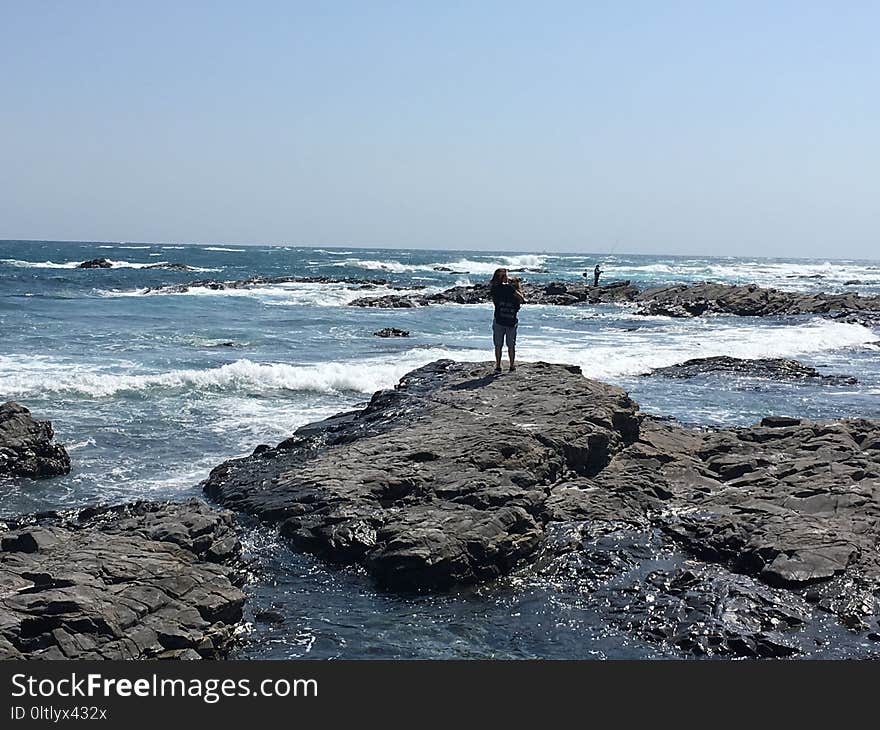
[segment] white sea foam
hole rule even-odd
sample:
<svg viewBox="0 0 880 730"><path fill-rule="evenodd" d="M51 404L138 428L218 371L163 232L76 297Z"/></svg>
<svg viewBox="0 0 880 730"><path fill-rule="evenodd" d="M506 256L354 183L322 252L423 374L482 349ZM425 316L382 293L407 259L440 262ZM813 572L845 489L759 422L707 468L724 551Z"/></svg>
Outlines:
<svg viewBox="0 0 880 730"><path fill-rule="evenodd" d="M48 261L42 262L35 262L10 259L2 259L0 262L8 265L25 268L76 269L83 261L55 262ZM115 268L131 268L136 269L170 263L168 261L152 262L131 262L123 260L118 260L106 259ZM198 271L218 271L221 269L211 268L204 268L192 267Z"/></svg>
<svg viewBox="0 0 880 730"><path fill-rule="evenodd" d="M203 251L204 250L208 251L223 252L245 252L245 249L240 249L221 247L204 247Z"/></svg>
<svg viewBox="0 0 880 730"><path fill-rule="evenodd" d="M352 362L328 362L305 365L292 365L281 363L258 363L244 358L218 367L202 369L185 369L146 373L114 372L100 366L78 366L53 362L43 357L39 367L20 367L15 364L16 356L0 356L0 392L7 396L21 396L51 393L92 397L108 397L123 393L161 390L170 391L185 389L212 392L268 393L282 391L329 393L347 392L370 393L394 384L411 369L440 358L458 357L483 359L484 352L452 351L445 348L417 349L397 355Z"/></svg>
<svg viewBox="0 0 880 730"><path fill-rule="evenodd" d="M367 393L393 386L404 374L417 367L442 358L470 361L486 361L492 357L486 336L459 336L459 341L467 346L454 349L439 345L350 362L325 362L313 364L259 363L245 358L214 368L169 370L164 372L140 372L130 363L85 366L53 361L49 357L0 356L0 395L17 397L53 393L91 397L107 397L126 392L192 390L211 392L267 393L285 391L324 393ZM521 360L579 364L587 377L610 380L636 375L693 358L726 355L744 358L793 357L860 345L873 338L872 332L863 326L816 319L796 326L759 328L693 319L675 326L661 336L657 331L625 332L615 329L591 334L588 340L572 341L570 333L536 332L522 331L518 350Z"/></svg>
<svg viewBox="0 0 880 730"><path fill-rule="evenodd" d="M660 332L655 329L623 331L617 328L599 331L584 337L583 341L572 341L570 333L561 333L565 337L555 337L553 332L539 333L535 336L521 336L518 354L525 360L540 360L580 364L586 376L599 379L613 379L641 374L655 368L673 365L689 359L725 355L747 359L756 358L795 357L864 344L875 337L867 327L816 318L802 324L773 327L747 325L735 320L726 321L720 318L703 319L699 318L674 324Z"/></svg>
<svg viewBox="0 0 880 730"><path fill-rule="evenodd" d="M142 295L155 296L168 295L179 296L222 297L236 297L255 298L270 306L297 306L308 305L325 307L344 306L359 298L376 298L389 295L426 295L442 291L444 287L427 287L423 289L395 289L385 286L363 289L342 283L323 283L289 282L275 284L257 285L247 288L212 289L205 287L193 287L185 292L140 289L128 291L101 291L100 295L113 297Z"/></svg>
<svg viewBox="0 0 880 730"><path fill-rule="evenodd" d="M624 260L606 260L603 264L606 278L624 279L631 278L637 281L691 282L704 280L743 284L750 283L786 290L801 290L822 289L830 291L850 290L858 291L860 286L880 286L880 275L874 266L861 262L850 261L800 262L777 262L764 260L732 261L709 259L668 260L645 264ZM562 272L573 277L582 271L569 268ZM561 266L569 266L575 262L563 259ZM863 284L846 285L856 280Z"/></svg>
<svg viewBox="0 0 880 730"><path fill-rule="evenodd" d="M501 255L496 258L486 261L464 258L454 261L431 262L418 264L408 264L393 260L361 259L349 259L333 264L337 266L348 266L371 270L385 271L393 273L403 273L444 270L450 271L454 273L465 274L491 275L499 267L515 268L542 268L547 258L541 255L529 255L507 256Z"/></svg>
<svg viewBox="0 0 880 730"><path fill-rule="evenodd" d="M58 263L49 261L41 262L35 262L10 259L2 259L0 263L21 268L40 268L63 269L69 269L76 268L82 262L70 262Z"/></svg>

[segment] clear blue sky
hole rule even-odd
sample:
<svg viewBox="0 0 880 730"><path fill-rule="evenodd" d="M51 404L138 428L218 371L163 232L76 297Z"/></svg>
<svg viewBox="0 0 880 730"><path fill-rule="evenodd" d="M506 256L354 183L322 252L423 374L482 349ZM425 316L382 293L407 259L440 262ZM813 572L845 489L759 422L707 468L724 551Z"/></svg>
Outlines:
<svg viewBox="0 0 880 730"><path fill-rule="evenodd" d="M57 2L0 0L0 238L301 244L496 249L527 251L602 251L784 256L877 257L880 245L880 5L876 2L464 2Z"/></svg>

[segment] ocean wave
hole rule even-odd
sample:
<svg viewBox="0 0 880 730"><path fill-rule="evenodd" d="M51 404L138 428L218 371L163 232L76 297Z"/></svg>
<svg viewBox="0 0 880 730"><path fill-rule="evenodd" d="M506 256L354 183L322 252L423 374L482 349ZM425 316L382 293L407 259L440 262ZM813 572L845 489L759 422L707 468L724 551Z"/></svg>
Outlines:
<svg viewBox="0 0 880 730"><path fill-rule="evenodd" d="M245 252L245 249L238 249L222 247L204 247L203 251L204 250L208 251L221 252Z"/></svg>
<svg viewBox="0 0 880 730"><path fill-rule="evenodd" d="M486 261L464 258L453 261L442 261L414 264L409 264L394 260L364 259L348 259L332 264L336 266L348 266L377 271L385 271L393 273L406 273L430 271L443 271L460 274L492 275L497 268L505 267L514 269L521 268L543 268L547 256L539 255L518 255L516 256L499 256L493 260Z"/></svg>
<svg viewBox="0 0 880 730"><path fill-rule="evenodd" d="M343 283L323 283L291 282L251 286L247 288L212 289L205 287L193 287L185 292L154 290L142 288L128 291L108 290L97 290L100 296L115 297L138 296L169 296L234 297L255 298L270 306L303 306L334 307L345 306L356 299L363 298L377 298L389 295L426 295L443 291L445 287L429 287L418 289L395 289L385 286L363 289L356 285L347 285Z"/></svg>
<svg viewBox="0 0 880 730"><path fill-rule="evenodd" d="M211 392L240 392L260 394L283 391L330 393L351 392L367 394L392 386L405 374L414 368L440 358L462 357L463 352L440 348L431 348L353 362L327 362L305 365L292 365L281 363L258 363L245 358L214 368L173 370L162 372L132 374L58 364L44 360L39 368L23 369L9 366L12 357L0 358L0 392L9 396L44 395L48 393L103 398L121 394L160 390L165 391L193 390ZM466 354L483 354L481 350Z"/></svg>

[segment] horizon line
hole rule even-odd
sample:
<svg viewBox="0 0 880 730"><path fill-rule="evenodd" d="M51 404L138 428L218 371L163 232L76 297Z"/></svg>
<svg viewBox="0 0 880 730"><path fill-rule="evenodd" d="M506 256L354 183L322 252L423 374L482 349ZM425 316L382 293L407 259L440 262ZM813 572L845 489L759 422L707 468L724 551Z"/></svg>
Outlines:
<svg viewBox="0 0 880 730"><path fill-rule="evenodd" d="M124 241L68 239L32 239L0 238L0 244L9 243L44 243L118 245L145 245L156 246L169 245L198 247L217 246L231 246L252 247L326 249L333 248L348 248L361 250L414 251L437 251L494 254L512 254L562 256L593 255L620 256L665 256L679 258L686 257L728 259L752 258L759 260L767 260L780 259L798 261L862 261L879 262L880 258L863 258L822 256L822 257L753 255L726 256L717 254L693 253L645 253L617 251L586 251L582 252L566 251L532 250L461 248L432 248L428 247L410 248L398 246L368 246L342 243L326 244L307 244L251 242L245 243L215 242L149 241L138 240Z"/></svg>

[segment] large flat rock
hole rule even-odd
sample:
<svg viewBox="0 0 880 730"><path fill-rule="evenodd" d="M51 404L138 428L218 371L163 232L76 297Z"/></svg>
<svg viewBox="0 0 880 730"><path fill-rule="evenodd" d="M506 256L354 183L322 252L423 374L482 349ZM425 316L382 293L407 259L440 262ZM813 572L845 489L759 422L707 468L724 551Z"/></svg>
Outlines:
<svg viewBox="0 0 880 730"><path fill-rule="evenodd" d="M213 471L204 486L208 495L225 505L280 524L282 532L297 545L333 560L361 563L383 582L404 587L443 586L489 580L507 571L536 548L544 535L540 517L551 485L568 476L597 474L614 454L638 436L637 406L618 388L585 379L577 368L536 363L522 366L516 373L493 378L490 366L440 361L408 374L395 389L376 393L366 410L303 429L275 448L260 448L253 456L228 462Z"/></svg>
<svg viewBox="0 0 880 730"><path fill-rule="evenodd" d="M233 564L240 548L230 513L217 511L199 500L179 504L142 502L119 507L87 509L75 514L50 514L0 522L0 659L73 659L222 658L232 639L234 626L240 619L244 599Z"/></svg>

